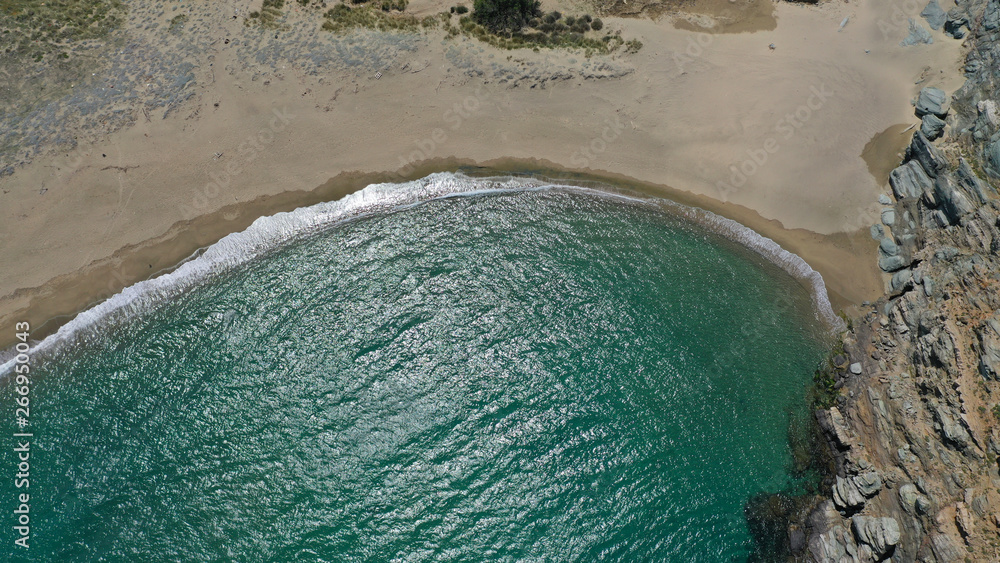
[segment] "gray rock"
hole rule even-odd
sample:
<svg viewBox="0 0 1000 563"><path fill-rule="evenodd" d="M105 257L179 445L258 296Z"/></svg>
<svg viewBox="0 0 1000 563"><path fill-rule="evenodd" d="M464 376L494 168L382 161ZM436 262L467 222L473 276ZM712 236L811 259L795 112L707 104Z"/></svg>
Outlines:
<svg viewBox="0 0 1000 563"><path fill-rule="evenodd" d="M958 8L954 8L948 11L944 29L945 33L956 39L962 39L965 35L965 31L962 30L963 26L967 28L969 24L969 20L965 13Z"/></svg>
<svg viewBox="0 0 1000 563"><path fill-rule="evenodd" d="M837 476L836 481L832 488L832 499L836 507L841 510L853 510L861 508L865 504L866 499L861 493L851 479L845 479Z"/></svg>
<svg viewBox="0 0 1000 563"><path fill-rule="evenodd" d="M934 256L937 260L941 260L945 261L950 260L956 257L959 253L959 249L955 247L951 246L942 246L935 251Z"/></svg>
<svg viewBox="0 0 1000 563"><path fill-rule="evenodd" d="M869 471L859 475L843 478L838 475L831 491L834 504L839 510L852 511L859 509L864 506L865 502L876 495L881 489L883 484L877 472Z"/></svg>
<svg viewBox="0 0 1000 563"><path fill-rule="evenodd" d="M933 39L929 31L912 18L909 18L909 34L900 44L902 47L920 44L933 44Z"/></svg>
<svg viewBox="0 0 1000 563"><path fill-rule="evenodd" d="M883 205L889 205L893 204L891 199L888 195L883 193L884 194L879 194L878 198L878 202Z"/></svg>
<svg viewBox="0 0 1000 563"><path fill-rule="evenodd" d="M879 268L886 272L895 272L907 266L909 262L906 258L901 255L897 255L893 256L881 256L878 261Z"/></svg>
<svg viewBox="0 0 1000 563"><path fill-rule="evenodd" d="M873 471L870 471L854 477L853 480L860 493L867 498L870 498L876 495L882 488L882 482L877 472Z"/></svg>
<svg viewBox="0 0 1000 563"><path fill-rule="evenodd" d="M891 209L886 209L881 212L881 219L883 224L888 226L892 226L895 222L896 217L895 214L895 210Z"/></svg>
<svg viewBox="0 0 1000 563"><path fill-rule="evenodd" d="M962 552L954 543L949 536L940 533L936 533L931 536L931 542L932 550L937 560L942 562L959 561L964 560Z"/></svg>
<svg viewBox="0 0 1000 563"><path fill-rule="evenodd" d="M898 245L889 237L884 237L880 242L879 247L880 251L886 256L894 256L900 253L900 249Z"/></svg>
<svg viewBox="0 0 1000 563"><path fill-rule="evenodd" d="M835 563L849 562L854 561L848 550L856 553L856 546L854 540L843 526L838 525L823 533L813 536L809 544L809 551L815 561L819 563Z"/></svg>
<svg viewBox="0 0 1000 563"><path fill-rule="evenodd" d="M947 167L947 161L942 154L929 140L922 132L917 131L912 138L911 143L907 150L907 158L918 161L929 178L937 178L940 172L944 171Z"/></svg>
<svg viewBox="0 0 1000 563"><path fill-rule="evenodd" d="M944 129L946 122L935 115L931 114L925 114L922 119L920 131L930 140L935 140L939 138L943 135Z"/></svg>
<svg viewBox="0 0 1000 563"><path fill-rule="evenodd" d="M906 511L912 514L915 507L916 501L920 494L915 485L911 483L908 483L901 486L899 490L899 493L901 504Z"/></svg>
<svg viewBox="0 0 1000 563"><path fill-rule="evenodd" d="M885 231L882 225L878 224L873 224L870 228L870 235L874 240L879 241L885 237Z"/></svg>
<svg viewBox="0 0 1000 563"><path fill-rule="evenodd" d="M945 117L948 111L948 99L947 95L943 90L932 87L926 87L921 89L916 103L915 110L918 117L922 117L929 114L935 115L939 117Z"/></svg>
<svg viewBox="0 0 1000 563"><path fill-rule="evenodd" d="M987 160L986 172L990 175L996 178L1000 178L1000 138L986 147L986 162Z"/></svg>
<svg viewBox="0 0 1000 563"><path fill-rule="evenodd" d="M976 199L978 204L982 205L991 199L997 193L988 184L984 182L978 177L964 158L960 158L959 166L955 173L958 183L968 194Z"/></svg>
<svg viewBox="0 0 1000 563"><path fill-rule="evenodd" d="M949 175L942 175L937 178L934 187L934 196L937 201L941 211L945 214L951 224L957 224L961 218L975 209L971 202L961 191L957 189Z"/></svg>
<svg viewBox="0 0 1000 563"><path fill-rule="evenodd" d="M903 269L895 273L890 280L890 286L893 292L897 292L913 285L912 274L911 270L907 269Z"/></svg>
<svg viewBox="0 0 1000 563"><path fill-rule="evenodd" d="M942 436L946 441L961 450L967 449L970 445L971 438L966 430L944 407L936 406L933 410L939 423Z"/></svg>
<svg viewBox="0 0 1000 563"><path fill-rule="evenodd" d="M858 543L870 546L876 557L880 560L891 554L901 539L899 524L893 517L883 517L853 516L852 521L852 530Z"/></svg>
<svg viewBox="0 0 1000 563"><path fill-rule="evenodd" d="M993 316L989 319L976 331L978 338L981 352L979 369L982 376L987 380L991 380L1000 381L1000 312L994 312Z"/></svg>
<svg viewBox="0 0 1000 563"><path fill-rule="evenodd" d="M919 162L911 160L900 166L890 172L889 181L890 185L897 200L920 197L926 191L932 191L933 187L933 182L922 167Z"/></svg>
<svg viewBox="0 0 1000 563"><path fill-rule="evenodd" d="M851 448L851 442L844 418L837 407L832 407L827 410L818 410L816 413L817 420L824 433L832 439L840 450L847 450Z"/></svg>
<svg viewBox="0 0 1000 563"><path fill-rule="evenodd" d="M985 11L982 17L982 22L983 28L987 31L992 31L1000 29L1000 3L996 0L990 0L986 5Z"/></svg>
<svg viewBox="0 0 1000 563"><path fill-rule="evenodd" d="M860 375L862 372L862 364L857 362L853 363L849 366L849 368L850 372L855 375Z"/></svg>
<svg viewBox="0 0 1000 563"><path fill-rule="evenodd" d="M915 502L915 507L918 514L923 514L925 515L931 513L932 506L930 500L926 496L918 496Z"/></svg>
<svg viewBox="0 0 1000 563"><path fill-rule="evenodd" d="M947 20L947 15L938 3L937 0L931 0L920 14L928 23L932 30L938 30L942 28Z"/></svg>

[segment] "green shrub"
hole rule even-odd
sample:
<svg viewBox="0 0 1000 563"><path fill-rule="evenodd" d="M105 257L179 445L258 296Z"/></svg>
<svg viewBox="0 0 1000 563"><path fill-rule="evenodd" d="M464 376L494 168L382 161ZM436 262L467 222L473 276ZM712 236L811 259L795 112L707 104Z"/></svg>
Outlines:
<svg viewBox="0 0 1000 563"><path fill-rule="evenodd" d="M597 18L590 23L591 28L595 31L600 31L603 27L603 23L601 19Z"/></svg>
<svg viewBox="0 0 1000 563"><path fill-rule="evenodd" d="M525 25L528 20L541 14L539 0L474 0L473 20L495 33L501 32L512 33L520 31Z"/></svg>
<svg viewBox="0 0 1000 563"><path fill-rule="evenodd" d="M469 11L467 7L464 5L457 5L455 6L454 7L454 13L459 14L459 15L467 13Z"/></svg>

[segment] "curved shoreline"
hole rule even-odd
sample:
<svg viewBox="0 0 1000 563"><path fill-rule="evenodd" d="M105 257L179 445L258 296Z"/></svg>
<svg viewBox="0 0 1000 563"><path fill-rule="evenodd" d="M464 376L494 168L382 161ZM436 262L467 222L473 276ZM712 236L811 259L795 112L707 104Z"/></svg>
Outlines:
<svg viewBox="0 0 1000 563"><path fill-rule="evenodd" d="M323 229L372 213L387 212L437 199L507 192L560 189L580 192L596 197L616 198L670 212L706 230L759 255L804 285L810 294L816 316L832 333L842 331L846 326L832 309L822 276L808 265L802 258L784 249L774 241L735 221L702 209L604 184L598 187L569 184L543 179L512 176L492 177L471 176L458 173L435 173L420 179L401 183L374 183L338 199L256 218L245 230L228 234L210 246L200 249L165 273L161 271L82 311L42 339L33 351L38 352L64 341L87 336L79 332L123 314L141 312L216 275L256 258L319 229ZM0 365L0 374L10 367L12 359Z"/></svg>
<svg viewBox="0 0 1000 563"><path fill-rule="evenodd" d="M432 160L411 168L409 174L385 173L342 173L309 192L293 191L226 206L216 211L175 224L163 235L136 245L125 246L109 257L97 260L82 270L57 277L38 287L20 289L0 301L0 309L11 309L0 314L0 325L25 321L31 323L33 338L40 340L54 333L78 314L92 308L128 287L176 269L196 253L209 247L228 235L246 230L257 219L321 203L338 201L373 184L413 181L438 172L457 171L476 178L507 175L581 187L598 186L640 194L691 208L698 208L741 225L773 241L782 249L801 258L812 269L818 271L825 283L833 311L841 310L881 293L881 282L868 256L853 249L855 242L871 244L866 233L830 237L802 230L786 230L776 221L764 219L753 210L675 189L601 171L575 171L541 160L498 159L483 164L450 158ZM845 259L865 268L876 283L857 284L856 269L849 279L841 274ZM14 345L12 335L0 334L0 350Z"/></svg>

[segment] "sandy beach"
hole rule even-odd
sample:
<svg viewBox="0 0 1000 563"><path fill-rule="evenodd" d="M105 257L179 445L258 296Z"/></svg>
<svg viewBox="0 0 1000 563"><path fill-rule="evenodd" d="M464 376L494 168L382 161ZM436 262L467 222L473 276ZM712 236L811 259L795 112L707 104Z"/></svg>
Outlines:
<svg viewBox="0 0 1000 563"><path fill-rule="evenodd" d="M823 275L835 307L847 307L882 294L885 281L875 265L876 243L867 235L881 208L876 201L916 119L907 101L926 85L952 91L961 84L962 43L937 34L933 45L899 46L907 33L906 16L916 17L922 6L901 3L829 2L814 6L774 3L772 12L751 9L753 26L719 18L717 28L695 31L721 9L704 2L706 13L661 14L657 20L608 17L605 25L643 43L642 50L587 57L582 52L559 50L499 50L465 36L447 38L440 28L418 33L355 32L342 37L323 30L298 4L288 3L283 30L266 32L244 25L242 16L261 2L232 1L189 7L188 27L175 34L163 31L174 12L131 10L125 32L134 44L165 50L177 47L194 78L183 83L181 101L157 113L124 102L115 107L132 122L111 133L81 133L74 150L40 154L0 182L0 327L28 319L36 328L49 319L63 319L124 287L170 267L195 251L265 215L342 196L375 181L397 181L465 167L536 172L547 177L607 181L702 207L745 224L798 254ZM445 2L414 2L408 10L419 15L448 10ZM98 75L78 88L123 88ZM134 91L148 93L156 88L132 72ZM545 4L571 14L585 11L572 3Z"/></svg>

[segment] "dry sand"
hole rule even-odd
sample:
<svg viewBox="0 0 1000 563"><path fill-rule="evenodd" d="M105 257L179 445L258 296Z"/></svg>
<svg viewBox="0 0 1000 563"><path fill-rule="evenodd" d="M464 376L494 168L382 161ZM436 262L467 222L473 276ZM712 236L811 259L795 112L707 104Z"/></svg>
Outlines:
<svg viewBox="0 0 1000 563"><path fill-rule="evenodd" d="M255 40L233 12L252 8L252 2L237 1L198 7L217 38L198 49L192 98L165 118L138 119L134 125L63 154L44 156L0 181L0 328L25 318L35 323L76 312L90 303L173 264L197 249L265 214L340 196L375 180L398 179L473 164L544 169L550 174L586 173L701 206L749 225L802 257L823 275L839 308L881 294L884 281L875 268L875 246L866 229L879 216L876 201L904 137L894 125L917 123L908 101L927 84L952 91L960 85L961 43L935 32L935 44L900 48L907 24L892 12L910 7L903 3L826 3L815 7L778 3L772 7L776 27L746 34L691 32L691 22L708 23L710 16L645 20L606 18L606 25L645 44L639 52L587 58L577 51L500 51L468 38L445 39L441 30L393 39L383 62L371 68L298 64L295 52L268 62L240 55L237 42ZM313 51L348 43L316 28L316 18L308 19ZM382 34L364 31L348 39L360 49L373 49L387 42ZM289 28L303 35L307 19L289 2ZM435 5L414 3L414 10L432 13ZM157 39L133 21L134 33Z"/></svg>

